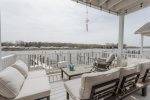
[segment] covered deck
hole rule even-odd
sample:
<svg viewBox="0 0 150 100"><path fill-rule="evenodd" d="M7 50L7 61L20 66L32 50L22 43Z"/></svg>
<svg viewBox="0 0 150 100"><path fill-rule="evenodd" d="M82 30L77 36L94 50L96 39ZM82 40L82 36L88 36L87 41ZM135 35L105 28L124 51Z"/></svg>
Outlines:
<svg viewBox="0 0 150 100"><path fill-rule="evenodd" d="M30 70L36 70L45 69L49 78L50 88L51 92L50 96L51 100L67 100L66 97L66 91L63 83L69 79L65 76L64 80L61 77L61 75L59 67L59 62L63 61L67 61L67 65L72 62L76 64L77 66L83 64L83 65L87 65L92 64L95 58L107 58L108 56L111 52L115 53L117 59L115 60L111 66L112 67L122 66L123 62L127 63L128 64L133 62L128 62L128 60L131 61L131 58L135 60L146 59L150 59L150 55L145 55L141 54L139 51L134 50L134 52L130 52L126 51L123 50L123 46L124 28L124 16L130 13L132 13L140 9L142 9L150 6L150 1L148 0L74 0L77 2L99 9L119 16L119 27L118 50L116 51L107 51L93 52L89 52L69 53L34 53L36 54L30 53L16 54L15 58L11 55L5 57L1 57L0 64L1 62L1 70L5 69L7 67L16 61L16 59L20 59L24 61L29 67ZM127 100L149 100L150 96L150 87L148 87L148 94L145 98L140 95L140 91L127 98Z"/></svg>
<svg viewBox="0 0 150 100"><path fill-rule="evenodd" d="M47 73L47 75L49 79L50 89L51 91L50 96L50 100L67 100L66 97L66 90L64 86L64 82L67 81L68 81L68 77L66 76L62 79L59 67L58 63L63 61L60 58L59 61L55 63L55 61L50 61L53 63L49 64L45 58L49 56L46 55L45 57L45 54L23 54L25 55L21 54L15 55L13 54L8 56L2 57L2 64L3 68L5 68L13 63L18 59L20 59L26 62L30 67L30 71L37 71L43 69L45 69ZM74 61L74 62L78 62L78 64L76 66L80 65L81 67L82 65L87 66L93 63L93 62L92 58L101 57L108 57L108 54L111 52L107 53L101 52L101 56L100 53L100 52L98 53L93 53L93 57L92 55L89 56L90 60L88 62L88 56L83 56L79 56L80 60L78 61ZM133 53L135 54L131 54L125 53L124 56L125 57L124 60L128 62L128 64L134 63L135 61L137 62L142 59L150 59L145 57L145 58L139 54L135 52ZM148 87L148 93L146 97L141 96L141 91L138 92L132 95L125 100L149 100L150 94L150 87ZM111 66L112 68L116 67L115 65L116 59ZM70 58L67 59L68 55L65 60L68 61L71 59L73 60L73 58ZM42 57L46 60L44 60L43 61L37 57ZM61 56L56 56L56 60L58 59L57 57L61 58ZM81 76L76 77L72 78L73 79L79 78ZM74 54L71 54L72 56L70 57L73 57ZM85 59L81 59L84 58L85 57ZM72 100L71 97L70 100ZM36 59L38 58L39 60ZM70 55L70 53L68 54ZM98 55L99 53L99 57ZM63 58L65 58L64 56ZM43 62L40 62L41 61Z"/></svg>

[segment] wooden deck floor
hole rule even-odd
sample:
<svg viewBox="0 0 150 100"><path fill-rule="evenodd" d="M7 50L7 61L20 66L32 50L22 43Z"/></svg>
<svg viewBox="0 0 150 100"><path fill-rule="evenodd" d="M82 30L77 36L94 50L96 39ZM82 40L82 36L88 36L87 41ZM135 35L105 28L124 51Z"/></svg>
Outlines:
<svg viewBox="0 0 150 100"><path fill-rule="evenodd" d="M66 91L64 87L64 81L67 81L67 78L66 80L67 76L66 78L62 80L59 72L58 74L56 74L49 76L50 86L51 92L50 96L50 100L67 100L66 97ZM150 87L148 87L148 95L146 97L142 97L141 95L141 91L140 91L125 99L126 100L150 100ZM72 100L71 98L70 100Z"/></svg>

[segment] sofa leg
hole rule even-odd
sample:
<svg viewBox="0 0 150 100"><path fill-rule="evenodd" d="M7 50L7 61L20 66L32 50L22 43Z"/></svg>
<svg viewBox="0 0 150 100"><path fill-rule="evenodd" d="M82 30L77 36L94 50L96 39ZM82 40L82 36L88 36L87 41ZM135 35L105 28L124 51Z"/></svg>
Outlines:
<svg viewBox="0 0 150 100"><path fill-rule="evenodd" d="M45 99L50 100L50 96L45 96L47 97L38 98L40 99L34 99L37 100L41 100Z"/></svg>
<svg viewBox="0 0 150 100"><path fill-rule="evenodd" d="M45 97L48 99L46 100L50 100L50 96Z"/></svg>
<svg viewBox="0 0 150 100"><path fill-rule="evenodd" d="M147 86L143 88L142 89L142 96L147 96Z"/></svg>
<svg viewBox="0 0 150 100"><path fill-rule="evenodd" d="M69 100L69 93L68 92L66 93L67 99L68 100Z"/></svg>

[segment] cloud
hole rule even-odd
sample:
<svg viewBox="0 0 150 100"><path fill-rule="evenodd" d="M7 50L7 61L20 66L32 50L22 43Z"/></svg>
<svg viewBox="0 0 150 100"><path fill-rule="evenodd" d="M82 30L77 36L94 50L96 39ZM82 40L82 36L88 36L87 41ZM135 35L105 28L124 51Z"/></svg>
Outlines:
<svg viewBox="0 0 150 100"><path fill-rule="evenodd" d="M1 3L2 33L2 41L14 41L18 40L29 41L39 41L58 42L62 42L85 43L97 43L101 44L108 43L117 43L118 41L118 16L113 15L88 7L89 13L88 18L89 16L89 32L86 32L85 24L86 16L86 7L71 0L1 0L0 3ZM137 29L150 20L150 7L143 10L137 12L133 14L127 15L125 19L125 43L131 45L139 45L140 43L140 38L138 35L134 35L134 33ZM150 41L150 39L145 38L145 45L149 45Z"/></svg>

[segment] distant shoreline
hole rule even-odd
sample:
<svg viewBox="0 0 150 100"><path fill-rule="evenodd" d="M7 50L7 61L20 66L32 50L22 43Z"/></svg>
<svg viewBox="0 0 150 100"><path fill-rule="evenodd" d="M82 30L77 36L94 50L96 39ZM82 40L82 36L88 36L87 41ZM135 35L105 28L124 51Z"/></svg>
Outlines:
<svg viewBox="0 0 150 100"><path fill-rule="evenodd" d="M2 50L5 51L19 51L32 50L74 50L87 49L118 49L116 48L67 48L63 47L59 48L60 47L51 48L47 48L43 47L39 48L31 47L2 47ZM140 49L140 47L128 47L125 49L130 49L135 48ZM150 47L144 47L149 49L150 49Z"/></svg>
<svg viewBox="0 0 150 100"><path fill-rule="evenodd" d="M74 50L87 49L105 49L103 48L26 48L22 47L24 48L2 48L3 51L19 51L32 50ZM106 48L109 49L111 48ZM115 47L114 49L116 49Z"/></svg>

